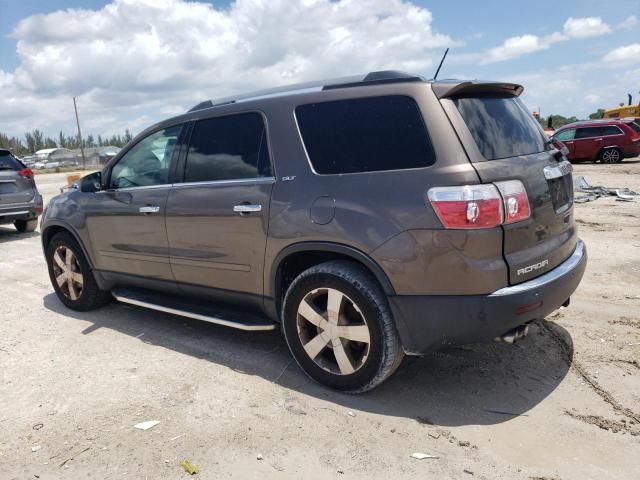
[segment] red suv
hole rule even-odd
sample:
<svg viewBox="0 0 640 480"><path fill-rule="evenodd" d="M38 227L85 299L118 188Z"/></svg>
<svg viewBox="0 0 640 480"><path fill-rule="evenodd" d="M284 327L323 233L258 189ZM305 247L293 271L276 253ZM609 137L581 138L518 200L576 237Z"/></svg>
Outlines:
<svg viewBox="0 0 640 480"><path fill-rule="evenodd" d="M640 156L640 124L632 119L605 119L598 120L575 122L564 126L555 131L551 139L563 142L569 150L567 157L571 162L578 161L595 161L599 160L604 163L619 163L624 158Z"/></svg>

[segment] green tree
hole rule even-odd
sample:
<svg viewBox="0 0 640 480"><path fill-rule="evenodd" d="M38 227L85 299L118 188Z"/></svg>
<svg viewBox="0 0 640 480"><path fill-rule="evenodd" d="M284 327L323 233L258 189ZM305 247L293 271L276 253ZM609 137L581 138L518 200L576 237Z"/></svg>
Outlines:
<svg viewBox="0 0 640 480"><path fill-rule="evenodd" d="M596 112L592 113L589 115L589 119L602 119L604 116L605 109L598 109Z"/></svg>

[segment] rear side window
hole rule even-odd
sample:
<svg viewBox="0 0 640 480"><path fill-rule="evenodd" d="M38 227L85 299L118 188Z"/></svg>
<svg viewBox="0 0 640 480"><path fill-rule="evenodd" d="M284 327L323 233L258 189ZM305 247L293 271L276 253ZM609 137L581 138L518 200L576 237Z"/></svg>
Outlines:
<svg viewBox="0 0 640 480"><path fill-rule="evenodd" d="M621 130L616 126L604 126L603 128L602 126L602 131L601 135L618 135L622 134Z"/></svg>
<svg viewBox="0 0 640 480"><path fill-rule="evenodd" d="M491 160L538 153L545 150L546 142L534 118L517 97L500 95L485 95L472 97L462 97L454 99L455 104L464 120L480 151L487 160Z"/></svg>
<svg viewBox="0 0 640 480"><path fill-rule="evenodd" d="M13 170L17 171L21 170L25 168L23 164L13 156L10 152L6 151L0 151L0 171L7 170Z"/></svg>
<svg viewBox="0 0 640 480"><path fill-rule="evenodd" d="M590 138L605 135L605 127L586 127L578 129L576 135L576 139ZM617 134L621 132L616 132Z"/></svg>
<svg viewBox="0 0 640 480"><path fill-rule="evenodd" d="M302 138L314 170L317 174L339 174L419 168L432 165L435 161L435 155L423 120L417 105L412 98L404 96L385 96L299 105L295 111Z"/></svg>
<svg viewBox="0 0 640 480"><path fill-rule="evenodd" d="M246 113L206 119L197 121L192 134L186 160L185 182L221 181L226 180L248 179L272 176L267 143L265 124L262 116L258 113Z"/></svg>

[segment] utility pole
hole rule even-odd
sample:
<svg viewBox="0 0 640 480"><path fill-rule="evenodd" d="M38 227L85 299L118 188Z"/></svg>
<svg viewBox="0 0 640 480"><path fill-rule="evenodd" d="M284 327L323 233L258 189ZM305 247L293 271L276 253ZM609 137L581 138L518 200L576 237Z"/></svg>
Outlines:
<svg viewBox="0 0 640 480"><path fill-rule="evenodd" d="M77 98L73 97L73 101L74 107L77 126L80 146L82 158L82 167L84 171L86 168L86 161L84 151L80 125L76 103L76 99Z"/></svg>

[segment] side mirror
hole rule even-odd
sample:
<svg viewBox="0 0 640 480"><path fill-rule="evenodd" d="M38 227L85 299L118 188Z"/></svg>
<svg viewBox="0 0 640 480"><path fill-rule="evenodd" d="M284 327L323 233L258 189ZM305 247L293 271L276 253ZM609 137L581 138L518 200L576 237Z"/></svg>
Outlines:
<svg viewBox="0 0 640 480"><path fill-rule="evenodd" d="M79 186L81 192L90 193L96 192L102 190L101 177L101 172L96 172L81 178Z"/></svg>

